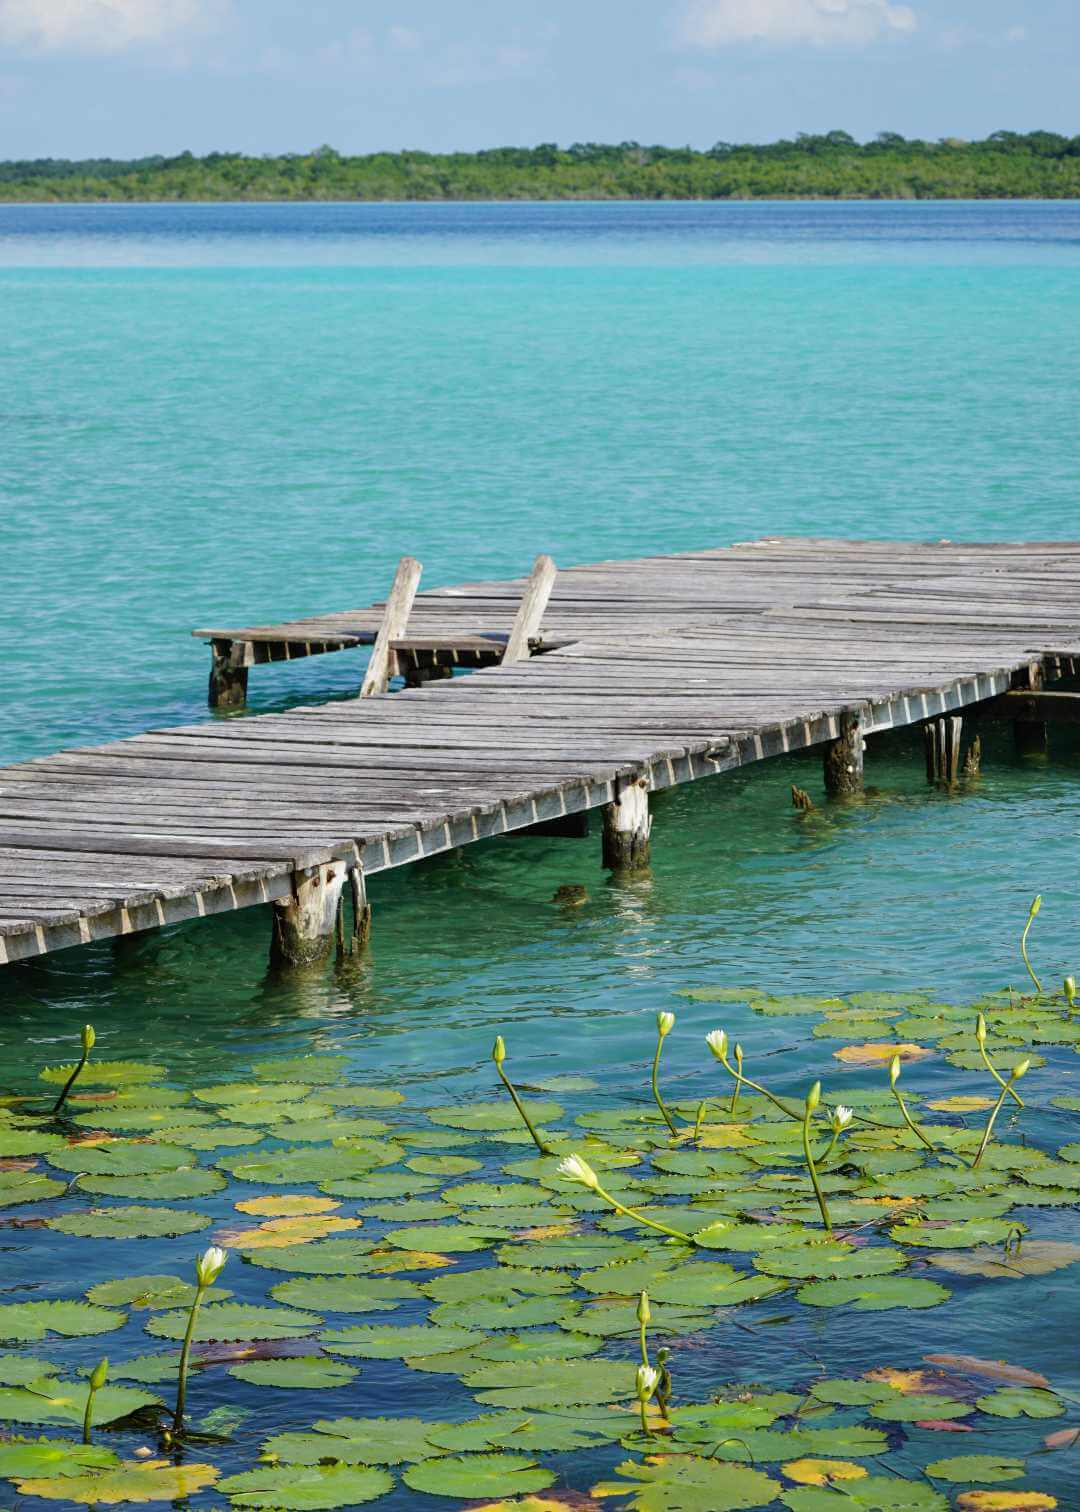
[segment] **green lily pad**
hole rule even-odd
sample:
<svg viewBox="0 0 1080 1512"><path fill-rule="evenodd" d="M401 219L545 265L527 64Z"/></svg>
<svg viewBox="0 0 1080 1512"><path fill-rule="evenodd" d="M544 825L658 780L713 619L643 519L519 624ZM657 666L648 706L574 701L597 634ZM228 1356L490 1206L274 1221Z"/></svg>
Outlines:
<svg viewBox="0 0 1080 1512"><path fill-rule="evenodd" d="M79 1174L118 1176L147 1176L191 1166L196 1163L191 1150L174 1145L155 1142L139 1142L127 1140L113 1140L100 1145L66 1145L50 1153L48 1162L55 1168Z"/></svg>
<svg viewBox="0 0 1080 1512"><path fill-rule="evenodd" d="M428 1109L426 1115L432 1123L460 1130L480 1132L515 1131L521 1128L527 1140L529 1134L523 1129L520 1116L510 1100L496 1102L475 1102L465 1105L449 1105ZM536 1128L561 1116L563 1109L558 1103L544 1101L525 1101L523 1105Z"/></svg>
<svg viewBox="0 0 1080 1512"><path fill-rule="evenodd" d="M467 1271L449 1272L419 1284L419 1291L436 1302L462 1302L485 1298L501 1301L522 1294L548 1297L566 1294L572 1289L573 1283L570 1277L556 1271L535 1271L522 1268L484 1267Z"/></svg>
<svg viewBox="0 0 1080 1512"><path fill-rule="evenodd" d="M884 1275L903 1268L907 1259L900 1250L883 1246L855 1246L838 1242L822 1242L789 1249L771 1249L754 1257L755 1268L771 1275L789 1277L818 1277L827 1279L858 1278Z"/></svg>
<svg viewBox="0 0 1080 1512"><path fill-rule="evenodd" d="M870 1415L887 1421L900 1422L915 1422L923 1420L949 1420L969 1415L974 1410L970 1404L934 1394L912 1393L891 1391L889 1396L870 1406Z"/></svg>
<svg viewBox="0 0 1080 1512"><path fill-rule="evenodd" d="M465 1253L485 1249L508 1237L507 1229L459 1223L448 1223L405 1228L388 1232L383 1236L385 1242L397 1248L442 1253Z"/></svg>
<svg viewBox="0 0 1080 1512"><path fill-rule="evenodd" d="M1065 1412L1064 1403L1052 1392L1044 1389L1015 1386L1003 1388L977 1399L976 1405L980 1411L996 1417L1011 1418L1025 1417L1038 1419L1058 1416Z"/></svg>
<svg viewBox="0 0 1080 1512"><path fill-rule="evenodd" d="M1025 1473L1025 1460L1009 1456L986 1454L975 1454L952 1457L934 1461L926 1466L926 1473L935 1478L960 1483L973 1481L991 1484L1017 1479Z"/></svg>
<svg viewBox="0 0 1080 1512"><path fill-rule="evenodd" d="M445 1177L462 1175L482 1168L483 1163L475 1158L455 1155L421 1155L410 1157L406 1162L407 1167L411 1170L422 1174Z"/></svg>
<svg viewBox="0 0 1080 1512"><path fill-rule="evenodd" d="M423 1194L437 1190L440 1184L438 1180L430 1177L393 1171L372 1170L360 1176L317 1183L320 1191L330 1195L359 1200L386 1200ZM445 1217L445 1207L441 1211Z"/></svg>
<svg viewBox="0 0 1080 1512"><path fill-rule="evenodd" d="M0 1171L0 1209L48 1199L61 1195L66 1189L67 1183L30 1172Z"/></svg>
<svg viewBox="0 0 1080 1512"><path fill-rule="evenodd" d="M779 1248L788 1249L818 1235L809 1233L802 1225L788 1222L766 1223L743 1222L733 1219L720 1221L694 1232L694 1244L699 1247L751 1253ZM819 1212L815 1203L813 1210L815 1217Z"/></svg>
<svg viewBox="0 0 1080 1512"><path fill-rule="evenodd" d="M261 1467L230 1477L219 1483L218 1489L228 1496L233 1506L273 1509L277 1512L306 1512L310 1509L328 1509L354 1506L378 1499L392 1489L393 1479L386 1471L376 1468L334 1464L325 1466L307 1466Z"/></svg>
<svg viewBox="0 0 1080 1512"><path fill-rule="evenodd" d="M640 1327L637 1317L637 1303L600 1300L581 1311L565 1315L558 1320L564 1328L604 1337L636 1336ZM710 1326L720 1320L716 1315L707 1311L664 1303L653 1306L650 1330L655 1335L661 1336L670 1334L684 1336Z"/></svg>
<svg viewBox="0 0 1080 1512"><path fill-rule="evenodd" d="M780 1484L759 1470L714 1460L682 1455L665 1455L659 1463L622 1462L615 1472L623 1479L603 1482L593 1487L593 1496L618 1496L631 1499L625 1504L638 1512L734 1512L738 1509L757 1508L770 1504L781 1490Z"/></svg>
<svg viewBox="0 0 1080 1512"><path fill-rule="evenodd" d="M279 1105L291 1101L299 1101L309 1096L310 1088L307 1084L275 1085L271 1091L264 1083L253 1082L217 1084L213 1086L194 1090L193 1097L198 1101L226 1107L225 1117L232 1117L233 1113L227 1109L244 1105L269 1103Z"/></svg>
<svg viewBox="0 0 1080 1512"><path fill-rule="evenodd" d="M213 1219L201 1213L163 1207L158 1208L131 1205L70 1214L45 1220L47 1227L73 1236L91 1238L124 1239L151 1237L173 1237L198 1231L209 1226Z"/></svg>
<svg viewBox="0 0 1080 1512"><path fill-rule="evenodd" d="M82 1425L90 1387L87 1380L72 1382L49 1378L31 1387L14 1387L0 1388L0 1420L37 1425ZM96 1392L94 1398L94 1422L103 1425L121 1419L143 1407L155 1405L159 1399L141 1390L135 1388L106 1385Z"/></svg>
<svg viewBox="0 0 1080 1512"><path fill-rule="evenodd" d="M677 1263L682 1252L673 1249L668 1257L607 1264L582 1272L577 1280L578 1287L594 1294L635 1297L643 1290L648 1290L651 1296L656 1294L656 1288L665 1281L682 1275L682 1269L672 1269ZM734 1268L730 1268L732 1278L736 1275Z"/></svg>
<svg viewBox="0 0 1080 1512"><path fill-rule="evenodd" d="M264 1454L275 1456L290 1463L311 1464L336 1459L350 1464L392 1465L427 1458L439 1452L428 1440L431 1432L446 1425L417 1418L349 1418L316 1421L311 1431L299 1433L289 1432L272 1437L264 1446Z"/></svg>
<svg viewBox="0 0 1080 1512"><path fill-rule="evenodd" d="M93 1445L84 1445L65 1440L43 1438L35 1441L17 1440L0 1443L0 1478L40 1478L47 1479L60 1476L76 1476L89 1469L100 1469L119 1465L119 1459L111 1450Z"/></svg>
<svg viewBox="0 0 1080 1512"><path fill-rule="evenodd" d="M23 1355L8 1355L0 1354L0 1385L31 1385L42 1379L54 1376L58 1368L50 1362L40 1358Z"/></svg>
<svg viewBox="0 0 1080 1512"><path fill-rule="evenodd" d="M362 1313L396 1309L402 1301L422 1296L416 1283L397 1278L361 1277L348 1276L331 1278L315 1277L296 1277L271 1288L270 1295L277 1302L293 1307L314 1309L321 1312Z"/></svg>
<svg viewBox="0 0 1080 1512"><path fill-rule="evenodd" d="M622 1239L617 1235L594 1233L569 1235L564 1238L503 1245L496 1253L497 1260L508 1266L523 1265L531 1269L586 1269L616 1262L641 1260L655 1251L644 1243Z"/></svg>
<svg viewBox="0 0 1080 1512"><path fill-rule="evenodd" d="M416 1324L409 1326L356 1325L338 1330L326 1330L320 1336L320 1341L335 1353L351 1357L389 1359L445 1353L483 1340L475 1331L461 1327Z"/></svg>
<svg viewBox="0 0 1080 1512"><path fill-rule="evenodd" d="M374 1141L364 1144L359 1141L350 1141L349 1145L329 1146L322 1148L293 1147L274 1150L258 1155L238 1155L219 1158L215 1164L238 1180L271 1185L299 1185L362 1176L376 1166L393 1163L403 1152L400 1147Z"/></svg>
<svg viewBox="0 0 1080 1512"><path fill-rule="evenodd" d="M180 1128L213 1127L217 1121L213 1113L196 1108L165 1106L113 1106L97 1111L82 1112L75 1121L94 1132L142 1132L155 1133L167 1127Z"/></svg>
<svg viewBox="0 0 1080 1512"><path fill-rule="evenodd" d="M40 1340L52 1332L67 1337L93 1336L120 1328L127 1321L124 1313L86 1303L66 1300L24 1302L0 1306L0 1339L26 1341Z"/></svg>
<svg viewBox="0 0 1080 1512"><path fill-rule="evenodd" d="M937 1227L917 1222L899 1224L890 1229L890 1237L897 1242L938 1249L968 1248L981 1244L996 1244L1006 1239L1017 1229L1026 1226L999 1219L970 1219L960 1223Z"/></svg>
<svg viewBox="0 0 1080 1512"><path fill-rule="evenodd" d="M815 1399L831 1405L848 1406L868 1405L885 1399L893 1393L893 1388L882 1382L841 1378L816 1381L810 1385L810 1393Z"/></svg>
<svg viewBox="0 0 1080 1512"><path fill-rule="evenodd" d="M948 1499L921 1482L885 1477L868 1477L864 1479L843 1481L843 1490L836 1491L813 1487L803 1487L785 1492L780 1499L791 1512L948 1512Z"/></svg>
<svg viewBox="0 0 1080 1512"><path fill-rule="evenodd" d="M294 1356L282 1359L258 1360L231 1366L228 1373L232 1376L255 1385L289 1389L336 1389L347 1385L357 1374L356 1368L343 1363L317 1356Z"/></svg>
<svg viewBox="0 0 1080 1512"><path fill-rule="evenodd" d="M428 1438L431 1445L447 1451L477 1451L495 1448L515 1448L527 1453L549 1453L596 1447L614 1441L625 1428L610 1411L604 1417L590 1416L579 1411L570 1416L539 1413L517 1414L503 1412L485 1415L462 1423L430 1426Z"/></svg>
<svg viewBox="0 0 1080 1512"><path fill-rule="evenodd" d="M834 1306L849 1305L859 1311L875 1311L896 1308L928 1308L943 1302L951 1295L947 1288L925 1278L884 1276L879 1278L831 1280L812 1282L800 1288L796 1295L800 1301L813 1306Z"/></svg>
<svg viewBox="0 0 1080 1512"><path fill-rule="evenodd" d="M78 1190L89 1194L126 1198L149 1198L163 1201L202 1198L225 1188L227 1184L226 1179L217 1172L200 1168L188 1168L142 1177L110 1176L80 1176L77 1182Z"/></svg>
<svg viewBox="0 0 1080 1512"><path fill-rule="evenodd" d="M440 1198L405 1198L362 1206L357 1209L357 1215L364 1218L373 1218L383 1222L402 1222L412 1224L423 1222L436 1222L446 1218L447 1208Z"/></svg>
<svg viewBox="0 0 1080 1512"><path fill-rule="evenodd" d="M165 1351L128 1360L113 1362L110 1367L110 1374L125 1380L133 1380L145 1384L156 1385L176 1382L180 1355L180 1351ZM202 1362L194 1355L189 1362L189 1369L195 1371L202 1368Z"/></svg>
<svg viewBox="0 0 1080 1512"><path fill-rule="evenodd" d="M196 1287L173 1275L144 1275L117 1279L97 1284L86 1293L89 1302L101 1306L132 1306L138 1309L161 1309L189 1307L196 1296ZM226 1289L214 1288L204 1292L204 1299L208 1302L228 1299L232 1293Z"/></svg>
<svg viewBox="0 0 1080 1512"><path fill-rule="evenodd" d="M438 1304L431 1310L430 1318L433 1323L454 1325L481 1330L514 1330L555 1323L576 1310L576 1304L572 1304L563 1296L543 1297L512 1295L502 1300L480 1298L465 1302L455 1301Z"/></svg>
<svg viewBox="0 0 1080 1512"><path fill-rule="evenodd" d="M168 1073L165 1067L126 1061L99 1061L91 1059L79 1074L79 1087L94 1086L107 1086L116 1087L139 1082L155 1082L165 1079ZM75 1062L62 1066L43 1069L39 1074L40 1079L50 1084L64 1086L77 1066Z"/></svg>
<svg viewBox="0 0 1080 1512"><path fill-rule="evenodd" d="M762 1299L782 1291L785 1284L782 1279L734 1274L724 1276L730 1267L706 1263L686 1265L681 1271L658 1278L650 1292L650 1298L662 1302L679 1303L686 1306L728 1307Z"/></svg>
<svg viewBox="0 0 1080 1512"><path fill-rule="evenodd" d="M478 1368L480 1362L522 1361L579 1358L595 1353L602 1347L603 1337L573 1331L531 1328L521 1333L501 1333L472 1349L471 1354L477 1363L473 1368Z"/></svg>
<svg viewBox="0 0 1080 1512"><path fill-rule="evenodd" d="M490 1362L465 1374L465 1383L483 1404L502 1407L562 1408L622 1400L633 1401L635 1390L633 1363L575 1359L534 1362L523 1376L519 1362Z"/></svg>
<svg viewBox="0 0 1080 1512"><path fill-rule="evenodd" d="M58 1149L66 1148L68 1142L61 1136L32 1128L23 1129L0 1126L0 1158L20 1158L28 1156L43 1155Z"/></svg>
<svg viewBox="0 0 1080 1512"><path fill-rule="evenodd" d="M202 1306L197 1319L194 1340L202 1342L210 1341L223 1342L283 1339L307 1335L322 1325L322 1318L314 1314L277 1307L266 1307L227 1302ZM152 1317L145 1326L148 1333L160 1338L183 1339L188 1323L188 1311L177 1311Z"/></svg>
<svg viewBox="0 0 1080 1512"><path fill-rule="evenodd" d="M247 1252L243 1256L244 1262L263 1268L320 1275L359 1275L378 1266L378 1259L373 1260L371 1253L374 1247L371 1241L355 1239L328 1239L305 1244L268 1248Z"/></svg>
<svg viewBox="0 0 1080 1512"><path fill-rule="evenodd" d="M494 1452L454 1456L444 1456L435 1461L412 1465L404 1472L403 1481L412 1489L426 1494L459 1498L508 1497L527 1494L545 1489L555 1481L555 1475L525 1456Z"/></svg>

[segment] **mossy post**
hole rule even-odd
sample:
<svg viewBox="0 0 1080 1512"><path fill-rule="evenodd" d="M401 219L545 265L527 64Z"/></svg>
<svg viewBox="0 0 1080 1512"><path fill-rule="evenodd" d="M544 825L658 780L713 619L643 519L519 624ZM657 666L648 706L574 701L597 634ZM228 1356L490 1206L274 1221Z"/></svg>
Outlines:
<svg viewBox="0 0 1080 1512"><path fill-rule="evenodd" d="M864 784L864 740L859 715L852 713L845 713L840 716L838 737L827 744L824 754L824 782L828 797L843 797L862 793Z"/></svg>
<svg viewBox="0 0 1080 1512"><path fill-rule="evenodd" d="M293 897L274 903L272 937L270 955L271 965L277 967L298 967L322 964L333 950L339 901L346 878L346 867L341 861L314 866L294 873Z"/></svg>
<svg viewBox="0 0 1080 1512"><path fill-rule="evenodd" d="M617 875L624 876L643 873L650 868L650 840L652 820L649 809L648 780L642 777L631 779L619 789L617 797L603 808L602 865Z"/></svg>
<svg viewBox="0 0 1080 1512"><path fill-rule="evenodd" d="M249 642L216 639L211 641L211 652L212 658L208 689L208 702L210 707L226 709L244 707L246 703L251 647Z"/></svg>

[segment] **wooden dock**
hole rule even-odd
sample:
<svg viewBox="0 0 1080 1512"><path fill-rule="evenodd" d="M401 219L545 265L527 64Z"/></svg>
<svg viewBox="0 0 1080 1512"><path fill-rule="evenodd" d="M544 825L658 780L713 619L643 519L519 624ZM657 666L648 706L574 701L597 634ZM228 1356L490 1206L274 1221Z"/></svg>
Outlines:
<svg viewBox="0 0 1080 1512"><path fill-rule="evenodd" d="M489 837L602 807L608 864L642 864L649 850L648 792L811 746L824 747L827 790L838 794L860 788L864 737L895 727L941 721L946 777L956 776L961 711L1012 716L1029 748L1053 709L1041 687L1080 668L1079 543L917 544L773 539L726 548L560 570L527 659L500 664L525 583L477 583L417 594L393 654L421 687L272 715L233 718L153 731L102 746L66 751L0 769L0 963L236 908L276 902L277 933L312 942L315 955L332 933L343 887L351 881L357 937L366 929L366 879L375 873ZM235 669L374 643L385 616L379 605L285 624L198 631ZM453 664L475 667L473 676L427 680Z"/></svg>

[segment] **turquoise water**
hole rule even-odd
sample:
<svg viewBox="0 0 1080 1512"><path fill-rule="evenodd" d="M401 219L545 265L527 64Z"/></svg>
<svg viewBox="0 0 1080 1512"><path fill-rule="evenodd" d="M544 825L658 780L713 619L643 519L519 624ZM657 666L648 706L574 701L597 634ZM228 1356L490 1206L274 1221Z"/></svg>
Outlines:
<svg viewBox="0 0 1080 1512"><path fill-rule="evenodd" d="M522 571L540 549L564 564L785 533L1003 539L1076 537L1079 470L1074 409L1080 381L1080 207L976 206L0 207L0 268L4 693L0 749L5 760L205 716L206 649L186 637L191 626L287 617L379 598L401 553L420 556L428 583ZM345 1052L358 1082L399 1085L417 1103L470 1097L491 1084L490 1041L504 1032L521 1080L582 1071L602 1082L579 1106L643 1094L657 1008L679 1012L667 1073L687 1097L715 1085L700 1036L724 1018L783 1091L823 1074L831 1091L880 1083L880 1074L840 1071L806 1019L763 1019L677 999L680 987L739 982L796 993L927 986L954 1002L1021 980L1016 941L1032 893L1044 892L1035 953L1053 979L1080 965L1075 926L1080 751L1059 737L1046 764L1016 762L1005 737L990 737L980 788L955 799L928 792L913 737L872 746L867 773L880 795L808 825L788 809L789 782L819 788L813 759L788 759L658 799L652 880L616 888L600 873L598 841L506 839L373 880L376 942L359 974L289 984L264 975L269 922L259 910L58 956L0 974L0 1082L26 1091L41 1064L69 1056L82 1022L95 1023L102 1056L161 1060L188 1086L235 1078L260 1053ZM850 1368L882 1362L913 1365L928 1347L1005 1358L1045 1371L1059 1388L1080 1388L1065 1330L1076 1291L1069 1273L971 1286L933 1313L830 1317L716 1342L682 1362L684 1395L722 1378L780 1379L812 1354ZM264 1434L326 1415L445 1411L447 1381L372 1362L356 1384L314 1404L208 1373L195 1384L199 1411L240 1400L259 1411L217 1463L249 1465ZM185 1269L202 1239L116 1241L108 1252L46 1229L17 1227L0 1234L0 1282L10 1299L70 1295L104 1277ZM355 688L362 662L347 654L251 674L253 710ZM1065 1046L1033 1075L1029 1137L1048 1148L1076 1138L1076 1116L1047 1108L1049 1095L1078 1090L1076 1055ZM1050 1456L1030 1483L1079 1506L1074 1456ZM905 1075L924 1092L970 1090L968 1075L933 1059ZM1078 1239L1074 1209L1025 1214L1040 1237ZM244 1300L261 1301L274 1275L237 1266L229 1283ZM39 1347L53 1359L92 1365L101 1351L94 1339ZM193 1204L225 1225L251 1188L231 1189ZM561 882L585 883L590 902L568 916L548 901ZM120 1356L152 1348L137 1319L103 1346ZM585 1489L597 1465L567 1463L567 1484ZM448 1505L398 1489L391 1507Z"/></svg>

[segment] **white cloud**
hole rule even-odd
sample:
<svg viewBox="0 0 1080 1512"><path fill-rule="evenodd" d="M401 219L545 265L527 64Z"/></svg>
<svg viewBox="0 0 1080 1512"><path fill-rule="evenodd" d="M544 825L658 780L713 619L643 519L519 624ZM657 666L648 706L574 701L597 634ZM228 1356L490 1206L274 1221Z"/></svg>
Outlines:
<svg viewBox="0 0 1080 1512"><path fill-rule="evenodd" d="M912 7L889 0L691 0L679 28L679 41L688 46L707 49L754 42L778 45L864 45L882 38L913 32L918 23Z"/></svg>
<svg viewBox="0 0 1080 1512"><path fill-rule="evenodd" d="M1026 27L1022 25L1014 25L1006 30L1003 35L1003 40L1009 44L1019 44L1025 42L1029 36Z"/></svg>
<svg viewBox="0 0 1080 1512"><path fill-rule="evenodd" d="M127 48L168 41L185 32L203 28L219 16L228 0L0 0L0 45L39 51L65 51L102 54L118 52Z"/></svg>

